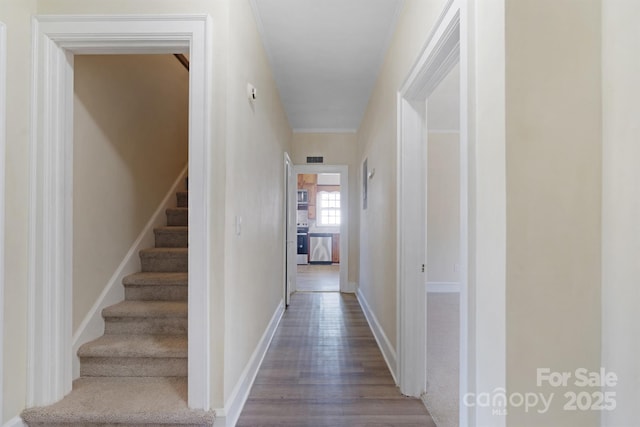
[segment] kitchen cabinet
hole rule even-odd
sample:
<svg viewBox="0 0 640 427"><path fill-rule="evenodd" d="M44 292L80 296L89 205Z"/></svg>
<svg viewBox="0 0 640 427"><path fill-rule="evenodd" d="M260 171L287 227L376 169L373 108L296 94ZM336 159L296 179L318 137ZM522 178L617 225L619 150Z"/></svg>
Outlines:
<svg viewBox="0 0 640 427"><path fill-rule="evenodd" d="M336 263L336 264L340 262L340 234L335 234L335 232L332 236L332 263Z"/></svg>
<svg viewBox="0 0 640 427"><path fill-rule="evenodd" d="M317 185L317 174L298 174L297 179L298 185L298 189L302 189L307 190L309 199L308 206L308 217L311 221L316 219L316 207Z"/></svg>

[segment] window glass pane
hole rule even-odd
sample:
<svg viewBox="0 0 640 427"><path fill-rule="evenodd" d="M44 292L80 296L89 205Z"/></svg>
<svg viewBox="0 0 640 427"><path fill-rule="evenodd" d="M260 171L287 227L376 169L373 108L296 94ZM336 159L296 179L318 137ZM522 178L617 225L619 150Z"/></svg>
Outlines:
<svg viewBox="0 0 640 427"><path fill-rule="evenodd" d="M318 193L317 201L318 209L318 221L319 225L339 225L341 220L340 215L340 192L327 192L323 191Z"/></svg>

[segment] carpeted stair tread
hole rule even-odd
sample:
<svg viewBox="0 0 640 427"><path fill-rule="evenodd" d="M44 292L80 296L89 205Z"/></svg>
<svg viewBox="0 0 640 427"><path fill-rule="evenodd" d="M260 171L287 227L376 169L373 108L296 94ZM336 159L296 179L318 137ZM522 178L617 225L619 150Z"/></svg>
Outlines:
<svg viewBox="0 0 640 427"><path fill-rule="evenodd" d="M215 419L215 411L190 410L187 406L187 378L136 378L116 377L114 378L81 378L73 382L73 391L61 401L46 407L27 409L20 415L31 426L96 426L100 425L175 426L212 426Z"/></svg>
<svg viewBox="0 0 640 427"><path fill-rule="evenodd" d="M180 301L123 301L119 303L105 308L102 313L105 319L116 317L120 318L124 317L165 318L188 318L188 303Z"/></svg>
<svg viewBox="0 0 640 427"><path fill-rule="evenodd" d="M162 358L166 357L177 358L186 358L188 353L187 335L170 335L166 336L156 335L104 335L99 338L83 345L78 349L78 357L129 357Z"/></svg>
<svg viewBox="0 0 640 427"><path fill-rule="evenodd" d="M165 285L186 286L188 285L188 273L184 272L139 272L141 273L136 273L126 276L123 280L123 284L126 286L148 286L157 285L161 286Z"/></svg>

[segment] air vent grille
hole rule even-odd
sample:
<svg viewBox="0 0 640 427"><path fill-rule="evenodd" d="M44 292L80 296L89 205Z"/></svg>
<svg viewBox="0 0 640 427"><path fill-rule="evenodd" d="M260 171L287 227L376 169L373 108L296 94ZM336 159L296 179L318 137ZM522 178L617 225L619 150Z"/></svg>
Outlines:
<svg viewBox="0 0 640 427"><path fill-rule="evenodd" d="M322 164L324 161L323 157L321 156L314 156L310 157L307 157L307 163L310 164L318 164L318 163Z"/></svg>

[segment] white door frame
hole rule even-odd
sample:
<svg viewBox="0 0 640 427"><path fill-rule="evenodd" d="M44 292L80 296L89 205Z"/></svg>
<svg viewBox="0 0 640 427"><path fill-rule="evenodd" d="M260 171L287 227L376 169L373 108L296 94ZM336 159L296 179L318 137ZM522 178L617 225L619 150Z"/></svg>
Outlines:
<svg viewBox="0 0 640 427"><path fill-rule="evenodd" d="M4 314L4 289L5 279L4 258L5 236L4 232L5 228L5 179L6 169L5 165L6 129L6 28L4 23L0 22L0 388L4 384L3 369L4 341L4 327L5 323ZM0 405L0 420L4 419L2 405Z"/></svg>
<svg viewBox="0 0 640 427"><path fill-rule="evenodd" d="M425 162L425 127L422 103L458 60L460 65L460 306L459 425L463 427L479 425L505 426L507 418L476 401L479 395L504 393L506 388L506 326L504 260L506 250L505 229L493 227L491 233L483 232L488 217L503 215L506 203L504 157L495 159L492 171L485 167L486 156L504 156L504 147L479 145L479 117L487 112L477 110L479 78L485 78L478 69L479 53L483 53L482 61L500 60L499 54L489 60L486 53L478 51L477 43L481 33L475 26L478 0L448 0L423 50L398 94L398 361L399 383L402 392L418 397L425 387L426 344L426 315L424 279L420 264L425 263ZM478 260L486 251L496 251L495 257L482 257L485 264L478 264ZM484 191L494 191L490 207L484 197ZM504 45L497 44L494 49L504 49ZM496 97L501 94L499 85Z"/></svg>
<svg viewBox="0 0 640 427"><path fill-rule="evenodd" d="M32 30L33 56L33 83L31 104L29 242L28 373L27 406L45 405L57 401L72 389L72 342L71 338L73 225L72 211L73 135L73 54L115 54L190 53L189 123L189 164L190 178L189 217L189 294L188 403L191 408L208 410L210 405L209 263L211 243L208 198L210 193L211 159L211 121L212 29L211 18L206 15L185 15L75 16L34 16Z"/></svg>
<svg viewBox="0 0 640 427"><path fill-rule="evenodd" d="M296 263L297 239L295 238L297 229L296 224L296 202L297 200L295 190L297 186L295 178L294 166L289 154L284 152L284 181L285 203L284 207L285 229L285 239L284 252L285 259L284 298L285 308L289 306L290 296L294 289L296 277Z"/></svg>
<svg viewBox="0 0 640 427"><path fill-rule="evenodd" d="M340 173L341 220L340 233L340 292L347 293L354 293L355 291L349 284L348 279L349 247L348 243L349 239L349 190L349 180L348 165L343 165L305 164L307 165L294 165L294 174L297 183L297 174L304 174L333 173ZM292 192L297 192L297 184L293 188ZM298 196L294 193L296 200Z"/></svg>
<svg viewBox="0 0 640 427"><path fill-rule="evenodd" d="M466 55L466 26L463 2L458 0L449 0L422 52L398 94L398 219L399 223L398 246L398 357L399 387L404 394L419 397L426 391L426 294L425 290L426 238L426 127L425 102L431 93L454 66L460 61L460 265L460 377L459 390L460 396L459 425L464 426L468 425L468 411L461 405L468 388L468 303L468 159L468 100L467 91L468 67Z"/></svg>

